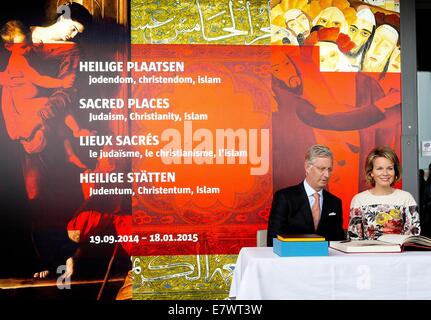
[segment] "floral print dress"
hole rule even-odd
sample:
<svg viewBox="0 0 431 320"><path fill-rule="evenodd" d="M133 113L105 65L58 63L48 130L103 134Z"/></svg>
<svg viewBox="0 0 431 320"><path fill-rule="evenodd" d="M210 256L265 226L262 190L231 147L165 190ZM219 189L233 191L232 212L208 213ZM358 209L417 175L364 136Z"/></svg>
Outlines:
<svg viewBox="0 0 431 320"><path fill-rule="evenodd" d="M368 190L357 194L352 200L350 208L350 212L348 232L348 239L355 240L374 240L384 234L394 234L417 235L420 233L420 226L419 215L416 202L410 193L395 188L393 193L389 195L378 196L374 195Z"/></svg>

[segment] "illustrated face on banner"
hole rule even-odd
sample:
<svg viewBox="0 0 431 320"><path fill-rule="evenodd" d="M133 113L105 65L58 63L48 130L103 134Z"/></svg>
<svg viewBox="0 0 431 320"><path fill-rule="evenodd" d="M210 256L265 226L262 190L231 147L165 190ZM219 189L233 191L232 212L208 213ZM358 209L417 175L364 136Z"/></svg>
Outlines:
<svg viewBox="0 0 431 320"><path fill-rule="evenodd" d="M63 18L58 21L55 25L58 38L58 40L67 41L69 41L75 37L78 33L82 33L84 30L84 26L79 22L75 21L71 19L67 19Z"/></svg>
<svg viewBox="0 0 431 320"><path fill-rule="evenodd" d="M320 50L320 70L326 72L335 71L337 70L337 66L340 60L340 52L336 44L331 42L318 42L317 45L319 46Z"/></svg>
<svg viewBox="0 0 431 320"><path fill-rule="evenodd" d="M357 13L357 18L350 26L348 34L351 39L356 45L349 53L357 53L365 44L369 39L372 33L373 29L375 25L375 19L373 14L370 9L365 8Z"/></svg>
<svg viewBox="0 0 431 320"><path fill-rule="evenodd" d="M272 58L274 62L272 66L272 75L278 79L282 81L287 85L289 89L294 90L292 91L300 90L302 83L300 76L292 60L286 54L281 51L274 51Z"/></svg>
<svg viewBox="0 0 431 320"><path fill-rule="evenodd" d="M400 48L398 47L396 47L393 52L390 58L388 69L388 72L401 72L401 55Z"/></svg>
<svg viewBox="0 0 431 320"><path fill-rule="evenodd" d="M310 22L306 15L300 10L298 9L290 9L292 10L288 10L285 14L284 17L286 24L286 28L292 32L295 37L302 35L302 39L304 39L308 37L310 33L311 25L310 27Z"/></svg>
<svg viewBox="0 0 431 320"><path fill-rule="evenodd" d="M321 26L327 28L334 27L339 28L341 33L347 33L348 24L341 10L336 7L328 7L320 12L318 16L313 20L313 26Z"/></svg>
<svg viewBox="0 0 431 320"><path fill-rule="evenodd" d="M3 28L2 26L1 39L4 43L4 47L9 51L15 54L22 55L30 50L31 42L26 34L29 30L27 31L25 26L20 23L21 22L15 21L9 21Z"/></svg>
<svg viewBox="0 0 431 320"><path fill-rule="evenodd" d="M372 72L382 72L389 58L393 51L396 46L398 39L398 32L392 27L388 25L382 25L377 28L372 42L370 47L366 55L364 62L363 71Z"/></svg>
<svg viewBox="0 0 431 320"><path fill-rule="evenodd" d="M291 31L287 30L286 28L275 25L271 25L271 44L285 44L298 45L297 41L296 40L296 36L293 35Z"/></svg>

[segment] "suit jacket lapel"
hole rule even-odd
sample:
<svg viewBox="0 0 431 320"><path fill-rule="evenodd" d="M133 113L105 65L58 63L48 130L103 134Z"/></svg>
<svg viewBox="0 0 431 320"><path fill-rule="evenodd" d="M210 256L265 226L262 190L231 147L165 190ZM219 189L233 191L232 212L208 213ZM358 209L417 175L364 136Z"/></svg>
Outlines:
<svg viewBox="0 0 431 320"><path fill-rule="evenodd" d="M323 190L323 202L322 206L321 217L319 223L319 227L321 224L322 220L325 221L327 216L328 216L330 208L330 203L328 193L326 190Z"/></svg>

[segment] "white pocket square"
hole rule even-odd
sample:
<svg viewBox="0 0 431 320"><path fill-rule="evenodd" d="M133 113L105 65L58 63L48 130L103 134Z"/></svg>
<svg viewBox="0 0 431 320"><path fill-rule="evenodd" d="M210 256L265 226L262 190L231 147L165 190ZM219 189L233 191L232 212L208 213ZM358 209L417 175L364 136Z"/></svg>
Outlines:
<svg viewBox="0 0 431 320"><path fill-rule="evenodd" d="M331 212L331 214L330 212L328 216L334 216L337 214L335 212Z"/></svg>

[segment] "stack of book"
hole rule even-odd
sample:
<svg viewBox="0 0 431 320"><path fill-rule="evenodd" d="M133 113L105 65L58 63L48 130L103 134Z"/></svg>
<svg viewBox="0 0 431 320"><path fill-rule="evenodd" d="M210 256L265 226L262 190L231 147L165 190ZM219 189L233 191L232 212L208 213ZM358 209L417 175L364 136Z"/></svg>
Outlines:
<svg viewBox="0 0 431 320"><path fill-rule="evenodd" d="M301 256L328 256L328 241L325 241L324 237L314 234L293 234L291 235L278 235L277 238L274 238L273 245L273 252L282 257Z"/></svg>

